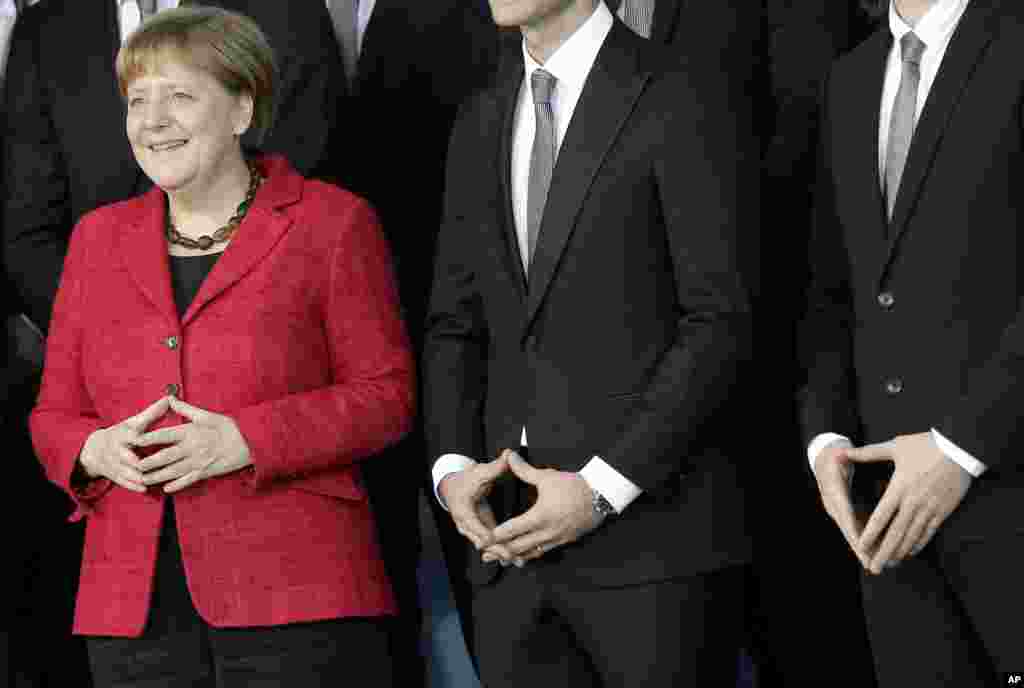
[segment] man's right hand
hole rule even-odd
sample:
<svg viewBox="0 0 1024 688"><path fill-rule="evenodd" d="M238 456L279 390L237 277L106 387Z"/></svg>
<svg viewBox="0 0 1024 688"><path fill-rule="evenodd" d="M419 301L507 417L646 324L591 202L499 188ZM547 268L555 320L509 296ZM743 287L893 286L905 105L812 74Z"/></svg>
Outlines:
<svg viewBox="0 0 1024 688"><path fill-rule="evenodd" d="M133 441L145 432L149 426L165 415L170 407L168 397L163 397L136 415L128 418L115 425L95 431L87 438L78 460L88 478L106 478L126 489L141 493L146 491L143 475L138 467L139 459L133 449Z"/></svg>
<svg viewBox="0 0 1024 688"><path fill-rule="evenodd" d="M504 452L498 459L488 462L474 464L462 470L449 474L443 478L438 486L438 493L449 511L459 532L472 542L477 551L482 551L493 543L493 531L497 524L493 513L487 501L488 496L496 480L509 469L507 458Z"/></svg>
<svg viewBox="0 0 1024 688"><path fill-rule="evenodd" d="M857 517L851 498L850 489L854 464L847 456L847 451L853 448L847 440L836 440L823 448L815 460L813 470L826 511L839 528L854 553L865 569L870 561L859 549L859 542L864 525Z"/></svg>

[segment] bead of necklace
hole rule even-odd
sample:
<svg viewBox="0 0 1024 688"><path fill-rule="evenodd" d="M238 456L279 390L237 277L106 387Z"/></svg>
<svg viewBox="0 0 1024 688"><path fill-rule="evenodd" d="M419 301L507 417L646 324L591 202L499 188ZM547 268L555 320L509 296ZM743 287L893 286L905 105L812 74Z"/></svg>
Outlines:
<svg viewBox="0 0 1024 688"><path fill-rule="evenodd" d="M179 245L190 249L207 250L216 244L228 241L232 236L246 215L255 197L258 188L263 180L254 162L250 161L247 164L250 176L249 186L245 197L227 223L218 229L211 235L203 235L196 239L184 236L177 231L170 214L169 207L166 213L165 235L169 243Z"/></svg>

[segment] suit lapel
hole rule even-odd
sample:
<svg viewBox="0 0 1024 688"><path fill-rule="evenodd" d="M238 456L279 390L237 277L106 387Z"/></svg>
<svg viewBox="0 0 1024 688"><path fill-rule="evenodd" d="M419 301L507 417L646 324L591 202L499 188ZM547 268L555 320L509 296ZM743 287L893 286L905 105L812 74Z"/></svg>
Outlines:
<svg viewBox="0 0 1024 688"><path fill-rule="evenodd" d="M888 27L876 32L868 41L858 63L851 71L857 76L850 88L841 90L842 99L835 105L833 117L842 124L836 127L838 143L843 146L842 160L837 167L841 169L851 169L855 172L850 174L846 183L857 186L853 192L855 198L863 199L865 218L865 231L861 238L871 243L873 251L877 254L886 234L887 219L879 172L879 118L886 68L892 40ZM845 163L850 160L849 168Z"/></svg>
<svg viewBox="0 0 1024 688"><path fill-rule="evenodd" d="M177 327L178 317L172 290L166 239L164 235L165 199L162 191L154 187L141 200L141 209L132 229L121 235L119 244L123 263L139 288L170 325Z"/></svg>
<svg viewBox="0 0 1024 688"><path fill-rule="evenodd" d="M281 158L272 158L263 165L268 179L259 190L252 206L232 240L203 283L181 320L182 327L192 320L203 307L245 276L268 254L291 225L291 219L278 209L295 202L301 197L302 178L288 167ZM120 251L122 260L132 278L142 292L171 325L176 325L179 321L172 290L167 245L164 233L166 207L163 191L154 187L141 198L138 215L130 223L134 227L120 236Z"/></svg>
<svg viewBox="0 0 1024 688"><path fill-rule="evenodd" d="M526 277L518 241L512 199L511 160L516 107L524 76L524 67L520 43L516 41L514 51L510 41L508 50L505 55L507 59L503 62L496 95L496 104L501 124L501 132L498 153L498 164L501 187L500 199L502 220L500 224L502 231L502 239L505 244L509 270L513 276L521 301L526 302Z"/></svg>
<svg viewBox="0 0 1024 688"><path fill-rule="evenodd" d="M995 22L990 20L998 14L994 11L1000 0L975 0L967 8L952 38L922 112L913 137L889 229L889 239L883 272L891 261L896 247L906 228L943 136L959 101L977 65L994 34Z"/></svg>
<svg viewBox="0 0 1024 688"><path fill-rule="evenodd" d="M639 52L646 43L617 20L599 53L581 95L558 155L533 259L529 267L526 331L535 317L556 271L559 262L575 226L576 220L594 178L640 95L649 77L649 72L638 65Z"/></svg>
<svg viewBox="0 0 1024 688"><path fill-rule="evenodd" d="M395 29L400 27L397 22L392 21L392 31L387 30L393 7L385 0L376 0L368 23L363 38L361 50L357 60L356 77L351 87L353 95L358 94L364 81L368 80L379 69L378 62L385 63L390 55L394 55L394 47ZM378 33L383 38L388 40L378 40Z"/></svg>
<svg viewBox="0 0 1024 688"><path fill-rule="evenodd" d="M271 161L267 179L257 193L252 206L240 225L236 234L201 286L182 318L182 326L187 325L205 305L217 297L253 270L272 249L292 224L292 219L277 210L298 200L301 195L302 177L284 166L283 159L278 158Z"/></svg>
<svg viewBox="0 0 1024 688"><path fill-rule="evenodd" d="M660 44L669 43L676 30L677 25L682 20L680 16L686 0L656 0L652 20L650 40Z"/></svg>

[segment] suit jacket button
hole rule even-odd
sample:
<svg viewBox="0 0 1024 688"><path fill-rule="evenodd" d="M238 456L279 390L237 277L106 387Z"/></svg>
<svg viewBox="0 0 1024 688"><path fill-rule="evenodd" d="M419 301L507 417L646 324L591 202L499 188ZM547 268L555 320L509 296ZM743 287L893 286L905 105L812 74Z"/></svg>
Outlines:
<svg viewBox="0 0 1024 688"><path fill-rule="evenodd" d="M877 298L879 305L885 310L889 310L894 306L895 300L894 296L891 292L887 291L879 294Z"/></svg>
<svg viewBox="0 0 1024 688"><path fill-rule="evenodd" d="M166 386L166 394L169 396L177 397L179 393L180 389L179 385L175 383L171 383Z"/></svg>
<svg viewBox="0 0 1024 688"><path fill-rule="evenodd" d="M885 389L888 395L899 395L903 390L903 381L897 378L892 378L894 379L887 380L885 384Z"/></svg>
<svg viewBox="0 0 1024 688"><path fill-rule="evenodd" d="M177 348L179 341L177 336L170 336L166 338L165 343L168 349L173 350Z"/></svg>

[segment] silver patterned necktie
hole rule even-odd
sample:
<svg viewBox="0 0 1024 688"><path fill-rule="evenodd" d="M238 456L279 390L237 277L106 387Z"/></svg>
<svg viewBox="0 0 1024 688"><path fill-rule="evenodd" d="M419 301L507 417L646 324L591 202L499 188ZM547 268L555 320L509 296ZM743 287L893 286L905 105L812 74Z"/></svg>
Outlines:
<svg viewBox="0 0 1024 688"><path fill-rule="evenodd" d="M926 46L913 32L909 32L901 38L902 71L900 84L894 104L891 116L884 175L884 186L888 219L892 218L894 208L916 124L916 113L920 76L920 60Z"/></svg>
<svg viewBox="0 0 1024 688"><path fill-rule="evenodd" d="M527 202L527 271L532 261L538 237L556 157L554 116L551 101L551 96L557 80L553 75L542 69L536 69L531 76L531 86L535 110L536 128L531 154Z"/></svg>
<svg viewBox="0 0 1024 688"><path fill-rule="evenodd" d="M655 0L621 0L618 10L618 17L637 34L645 38L650 38L653 18Z"/></svg>

